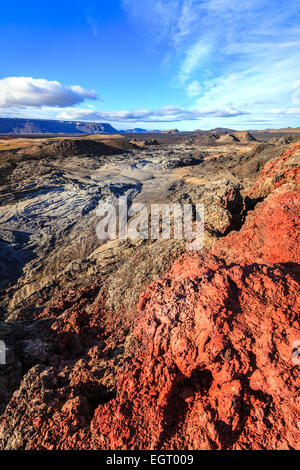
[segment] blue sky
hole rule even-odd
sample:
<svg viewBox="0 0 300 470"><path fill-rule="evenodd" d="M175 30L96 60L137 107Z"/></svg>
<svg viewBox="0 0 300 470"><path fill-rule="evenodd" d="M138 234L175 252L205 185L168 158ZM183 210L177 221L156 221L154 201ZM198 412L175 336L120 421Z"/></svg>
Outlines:
<svg viewBox="0 0 300 470"><path fill-rule="evenodd" d="M122 0L18 1L1 3L0 28L0 116L64 119L109 122L118 129L141 127L148 129L167 129L175 127L181 130L207 129L220 126L241 129L275 128L300 125L300 0L244 0Z"/></svg>

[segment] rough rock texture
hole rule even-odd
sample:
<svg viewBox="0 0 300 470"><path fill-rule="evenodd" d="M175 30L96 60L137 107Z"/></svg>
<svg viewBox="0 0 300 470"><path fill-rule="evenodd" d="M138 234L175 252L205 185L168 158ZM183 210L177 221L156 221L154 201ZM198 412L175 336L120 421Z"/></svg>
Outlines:
<svg viewBox="0 0 300 470"><path fill-rule="evenodd" d="M258 140L251 134L247 131L241 131L239 132L229 133L222 135L219 136L218 142L223 143L237 142L244 143L254 142Z"/></svg>
<svg viewBox="0 0 300 470"><path fill-rule="evenodd" d="M134 333L139 343L138 355L119 378L117 399L98 407L91 425L92 435L92 446L108 448L185 449L283 449L296 448L299 444L300 433L297 424L297 400L298 372L291 362L292 344L298 334L296 317L299 312L299 268L274 267L254 264L243 267L237 265L227 266L215 258L184 257L178 260L166 277L150 286L140 301L139 308L140 321Z"/></svg>
<svg viewBox="0 0 300 470"><path fill-rule="evenodd" d="M253 198L262 198L267 196L273 189L278 188L285 183L290 182L296 183L299 187L300 183L300 167L299 163L300 153L300 142L296 142L290 149L283 153L279 159L268 162L265 166L260 176L254 185L249 195Z"/></svg>
<svg viewBox="0 0 300 470"><path fill-rule="evenodd" d="M241 132L236 132L233 134L239 141L243 143L252 142L257 140L254 136L247 131L239 131Z"/></svg>
<svg viewBox="0 0 300 470"><path fill-rule="evenodd" d="M8 364L0 367L0 383L2 404L0 422L0 449L299 449L299 366L292 362L293 344L299 338L300 284L299 251L299 186L298 173L299 147L294 148L268 164L253 191L262 188L261 202L243 220L243 200L237 187L231 182L221 186L207 185L207 190L177 183L162 196L169 201L186 201L186 195L194 202L207 198L212 218L223 231L211 254L186 254L178 258L168 273L162 274L175 255L168 246L159 243L140 247L125 245L118 247L108 244L95 250L80 263L76 261L55 280L57 291L48 285L30 297L35 307L27 306L15 316L28 322L0 323L0 336L8 345ZM130 277L139 288L161 270L161 276L146 288L135 308L125 310L110 302L115 308L108 309L102 286L110 284L112 290L105 295L112 299L119 289L123 297L131 289L124 279ZM10 246L22 242L9 226L2 234L3 241ZM84 190L96 195L93 181L74 181L74 174L69 172L70 185L84 184ZM145 177L143 189L133 195L138 202L154 189ZM239 228L232 223L232 214L238 214L242 228L236 232L226 233ZM38 208L43 198L37 200L31 211ZM33 223L34 218L24 219L24 223ZM228 216L224 223L223 208ZM161 261L168 253L168 261Z"/></svg>
<svg viewBox="0 0 300 470"><path fill-rule="evenodd" d="M299 142L299 135L296 134L292 135L285 135L281 137L274 138L269 141L272 144L279 146L284 145L288 145L294 143Z"/></svg>
<svg viewBox="0 0 300 470"><path fill-rule="evenodd" d="M240 232L232 232L221 242L217 242L213 249L213 253L224 258L229 262L234 262L243 264L247 264L255 262L260 263L287 263L291 262L300 263L300 241L299 237L300 229L300 188L293 185L285 185L275 191L266 199L262 202L258 204L254 212L248 215L247 219Z"/></svg>
<svg viewBox="0 0 300 470"><path fill-rule="evenodd" d="M118 196L126 196L128 200L148 205L153 202L184 202L203 203L207 206L206 217L206 244L210 247L216 236L222 236L242 221L243 203L238 184L223 178L210 184L198 184L198 180L190 182L183 181L176 171L182 169L192 176L201 164L203 157L197 147L187 148L181 143L167 147L154 145L149 149L113 155L103 155L45 156L37 160L25 158L13 163L7 163L1 167L0 208L0 267L2 296L0 318L11 321L36 316L35 312L54 295L56 291L74 287L88 286L101 276L103 289L107 294L108 308L131 308L148 284L169 269L173 261L184 249L184 243L176 240L135 243L119 242L102 244L96 234L98 204L103 201L116 203ZM109 141L110 148L114 142Z"/></svg>
<svg viewBox="0 0 300 470"><path fill-rule="evenodd" d="M138 300L140 293L147 288L148 284L159 277L171 267L174 260L181 254L186 251L186 240L154 240L126 243L112 242L105 245L90 256L91 261L96 260L97 265L101 267L102 274L107 270L106 263L113 258L115 261L107 278L102 280L102 290L105 290L105 306L110 309L117 310L122 308L131 310ZM232 229L240 226L243 219L244 204L238 186L227 180L222 180L205 186L188 184L175 183L168 188L165 202L173 203L177 202L199 204L203 204L205 209L204 246L206 250L210 249L217 237L223 237ZM141 193L136 199L138 203L143 197Z"/></svg>
<svg viewBox="0 0 300 470"><path fill-rule="evenodd" d="M116 346L116 339L109 336L109 326L104 333L102 315L87 314L89 302L97 295L99 289L96 285L89 288L66 293L54 301L51 307L44 309L40 312L40 320L29 325L11 328L9 332L4 332L0 323L0 332L9 349L14 351L9 353L10 360L6 366L0 366L0 378L5 382L7 375L14 376L14 384L6 381L7 396L13 387L15 391L7 407L0 424L1 448L14 449L27 448L53 448L54 443L57 448L73 448L65 442L65 436L71 436L88 425L96 407L114 396L116 384L116 369L120 360L120 355L124 356L123 349ZM4 406L7 402L7 397L3 395Z"/></svg>
<svg viewBox="0 0 300 470"><path fill-rule="evenodd" d="M69 140L65 140L59 141L52 143L51 142L44 144L34 145L24 150L22 150L19 152L25 155L40 156L57 156L64 155L62 156L87 155L111 155L119 153L121 151L116 149L112 146L106 145L105 143L82 139L78 140L74 139Z"/></svg>
<svg viewBox="0 0 300 470"><path fill-rule="evenodd" d="M227 264L214 257L184 257L175 262L169 274L149 287L140 300L138 314L139 322L134 333L139 346L139 354L120 376L117 398L97 409L91 425L93 447L131 448L220 449L299 449L299 397L297 393L300 384L298 370L291 360L293 343L299 338L300 289L299 246L299 186L283 185L257 207L240 232L230 234L216 245L215 252L225 258ZM298 150L294 148L273 166L277 169L283 161L293 162Z"/></svg>
<svg viewBox="0 0 300 470"><path fill-rule="evenodd" d="M239 142L239 139L233 134L224 134L226 135L221 135L218 140L218 142L223 143Z"/></svg>
<svg viewBox="0 0 300 470"><path fill-rule="evenodd" d="M236 262L241 264L258 263L300 263L300 242L299 238L300 226L300 142L293 146L278 159L267 163L250 192L251 199L255 195L258 201L269 194L262 202L258 203L254 211L250 212L240 232L232 232L221 242L217 242L212 250L214 254L224 258L229 262Z"/></svg>
<svg viewBox="0 0 300 470"><path fill-rule="evenodd" d="M206 238L226 235L231 230L241 225L244 209L244 201L240 193L240 189L239 185L225 179L221 179L213 183L204 185L194 185L181 182L173 184L170 188L169 195L167 200L173 203L177 202L195 204L202 204L204 208L204 214L205 218L204 225ZM207 239L206 247L210 245Z"/></svg>
<svg viewBox="0 0 300 470"><path fill-rule="evenodd" d="M202 133L204 134L196 135L193 139L193 141L199 144L208 144L206 145L214 144L218 138L218 136L213 134L206 133Z"/></svg>

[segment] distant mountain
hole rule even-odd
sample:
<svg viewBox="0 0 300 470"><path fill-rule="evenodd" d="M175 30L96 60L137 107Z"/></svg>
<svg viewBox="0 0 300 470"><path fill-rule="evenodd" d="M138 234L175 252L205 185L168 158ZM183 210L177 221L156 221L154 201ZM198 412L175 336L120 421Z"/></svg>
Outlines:
<svg viewBox="0 0 300 470"><path fill-rule="evenodd" d="M148 130L140 128L133 128L135 129L120 130L119 133L126 133L130 134L141 133L160 133L160 131L158 130Z"/></svg>
<svg viewBox="0 0 300 470"><path fill-rule="evenodd" d="M145 129L139 128L135 128L133 129L129 129L125 132L130 133L145 133L149 132Z"/></svg>
<svg viewBox="0 0 300 470"><path fill-rule="evenodd" d="M78 134L82 133L87 134L102 134L100 133L109 134L118 134L117 130L107 123L84 122L74 121L45 120L37 119L6 118L5 118L0 118L0 134L46 134L50 133L71 134Z"/></svg>

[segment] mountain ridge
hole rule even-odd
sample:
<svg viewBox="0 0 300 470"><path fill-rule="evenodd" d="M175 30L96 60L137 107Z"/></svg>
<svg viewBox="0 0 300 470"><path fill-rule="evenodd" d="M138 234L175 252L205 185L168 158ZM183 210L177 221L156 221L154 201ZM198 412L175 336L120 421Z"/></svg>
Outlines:
<svg viewBox="0 0 300 470"><path fill-rule="evenodd" d="M50 133L59 134L97 134L101 133L116 134L119 132L108 123L85 122L79 121L67 121L61 120L39 119L12 118L0 118L0 134L52 134Z"/></svg>

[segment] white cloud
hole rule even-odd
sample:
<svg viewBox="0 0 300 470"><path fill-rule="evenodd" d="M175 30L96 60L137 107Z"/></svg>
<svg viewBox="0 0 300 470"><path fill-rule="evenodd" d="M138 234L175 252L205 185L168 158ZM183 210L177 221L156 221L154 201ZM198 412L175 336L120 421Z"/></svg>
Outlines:
<svg viewBox="0 0 300 470"><path fill-rule="evenodd" d="M102 121L133 122L176 122L184 120L198 120L199 118L208 116L215 117L224 117L224 118L249 114L245 112L234 108L222 109L214 109L206 108L191 110L187 110L183 108L175 106L167 106L154 110L148 110L144 109L128 111L99 112L89 109L80 109L80 108L63 111L57 116L58 119L71 120L89 120Z"/></svg>
<svg viewBox="0 0 300 470"><path fill-rule="evenodd" d="M57 81L51 81L44 79L35 79L31 77L7 77L0 80L0 107L12 108L35 107L39 108L44 106L55 107L63 107L76 105L88 99L94 100L98 98L94 90L87 90L77 85L65 86Z"/></svg>

